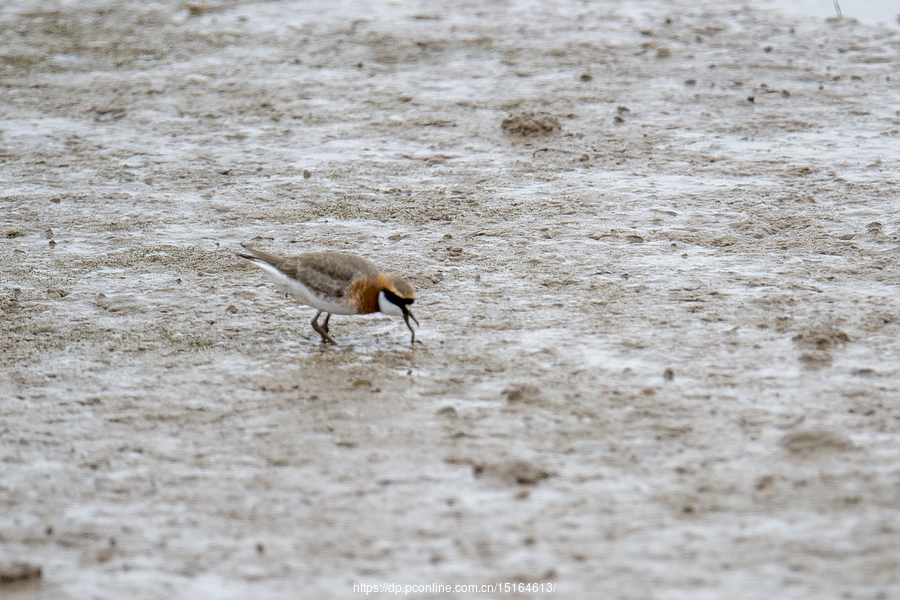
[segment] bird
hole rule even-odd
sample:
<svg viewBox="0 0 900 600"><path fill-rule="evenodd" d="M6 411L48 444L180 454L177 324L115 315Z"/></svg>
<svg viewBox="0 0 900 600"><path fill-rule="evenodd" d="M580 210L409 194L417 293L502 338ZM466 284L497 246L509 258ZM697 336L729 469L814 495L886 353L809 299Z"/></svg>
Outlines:
<svg viewBox="0 0 900 600"><path fill-rule="evenodd" d="M413 287L404 279L396 275L384 273L371 261L351 253L332 251L315 252L289 257L284 257L241 244L248 254L237 253L237 255L265 271L274 282L277 289L318 310L311 322L312 328L322 337L322 343L338 344L329 333L329 321L332 314L346 315L380 313L393 316L402 316L411 333L411 344L415 344L415 331L410 323L410 319L420 326L410 308L415 298ZM318 320L323 311L326 315L321 325Z"/></svg>

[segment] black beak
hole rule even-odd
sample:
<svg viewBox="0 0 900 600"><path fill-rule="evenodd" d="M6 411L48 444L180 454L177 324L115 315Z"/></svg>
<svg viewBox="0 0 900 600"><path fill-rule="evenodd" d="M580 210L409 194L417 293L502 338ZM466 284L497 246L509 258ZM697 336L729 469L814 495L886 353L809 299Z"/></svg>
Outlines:
<svg viewBox="0 0 900 600"><path fill-rule="evenodd" d="M403 317L407 326L411 332L412 336L411 340L411 344L414 344L415 340L415 332L409 321L410 317L414 321L417 326L420 326L417 320L411 311L407 307L403 307Z"/></svg>

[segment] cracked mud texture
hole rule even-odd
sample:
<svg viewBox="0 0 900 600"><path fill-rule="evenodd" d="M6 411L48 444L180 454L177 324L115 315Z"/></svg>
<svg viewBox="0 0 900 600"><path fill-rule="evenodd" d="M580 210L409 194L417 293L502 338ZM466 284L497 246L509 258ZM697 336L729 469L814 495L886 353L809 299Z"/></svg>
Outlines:
<svg viewBox="0 0 900 600"><path fill-rule="evenodd" d="M523 598L900 598L900 156L900 33L896 27L794 16L723 2L266 2L191 13L180 3L18 1L4 4L0 29L0 564L39 567L40 580L0 588L0 595L21 598L348 598L355 583L553 582L556 592L511 594ZM322 348L309 323L314 311L282 297L259 271L235 256L242 242L287 255L320 250L351 250L408 279L417 290L418 343L412 348L403 322L382 316L332 318L338 348ZM551 136L510 135L501 124L529 112L553 123ZM430 597L485 598L496 595L451 593Z"/></svg>

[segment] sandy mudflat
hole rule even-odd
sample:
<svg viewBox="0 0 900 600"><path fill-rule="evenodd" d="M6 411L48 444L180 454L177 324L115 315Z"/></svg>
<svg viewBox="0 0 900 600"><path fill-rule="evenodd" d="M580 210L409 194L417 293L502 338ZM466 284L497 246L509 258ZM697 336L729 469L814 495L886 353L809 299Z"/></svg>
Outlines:
<svg viewBox="0 0 900 600"><path fill-rule="evenodd" d="M180 3L15 1L0 9L0 573L41 573L39 580L0 583L0 596L22 600L363 598L353 584L545 584L544 592L411 594L419 598L554 598L638 600L899 599L900 582L900 28L706 1L263 2L192 14ZM407 278L417 288L418 339L414 348L400 318L333 317L338 347L323 348L309 325L314 311L282 297L259 271L233 255L243 241L283 255L328 249L354 251Z"/></svg>

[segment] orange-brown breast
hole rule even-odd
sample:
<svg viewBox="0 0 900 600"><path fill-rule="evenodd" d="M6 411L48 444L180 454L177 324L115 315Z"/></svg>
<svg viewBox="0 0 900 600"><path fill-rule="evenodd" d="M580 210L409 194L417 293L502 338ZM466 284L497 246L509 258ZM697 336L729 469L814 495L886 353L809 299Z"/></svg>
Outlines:
<svg viewBox="0 0 900 600"><path fill-rule="evenodd" d="M353 303L359 310L359 314L366 314L379 312L378 296L380 292L385 286L389 276L385 274L381 274L376 277L363 278L357 281L352 282L350 290L348 295Z"/></svg>

